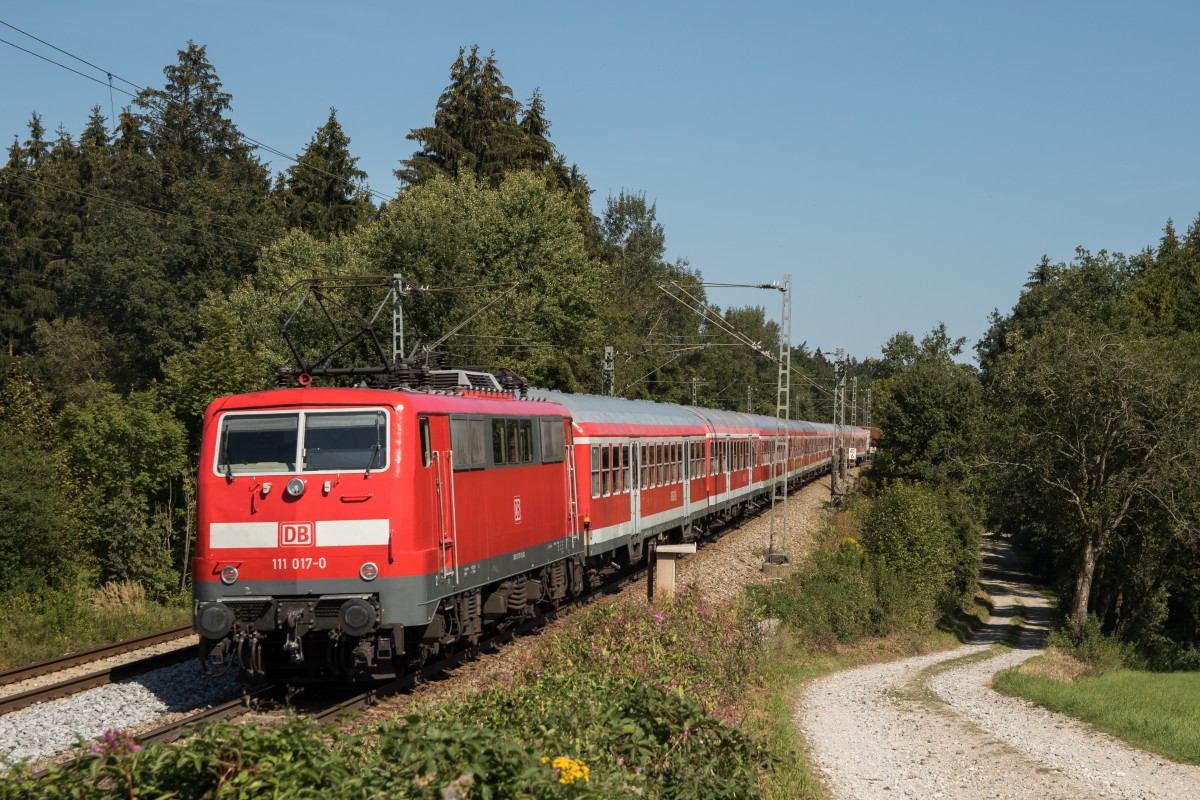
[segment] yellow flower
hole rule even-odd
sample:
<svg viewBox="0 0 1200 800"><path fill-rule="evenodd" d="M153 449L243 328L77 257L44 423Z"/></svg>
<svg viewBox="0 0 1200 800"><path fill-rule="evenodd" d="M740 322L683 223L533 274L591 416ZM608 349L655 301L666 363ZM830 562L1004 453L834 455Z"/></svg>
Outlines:
<svg viewBox="0 0 1200 800"><path fill-rule="evenodd" d="M556 757L552 763L552 767L559 772L558 782L568 786L581 778L585 782L590 781L590 769L581 761L565 757ZM544 764L546 759L542 759Z"/></svg>

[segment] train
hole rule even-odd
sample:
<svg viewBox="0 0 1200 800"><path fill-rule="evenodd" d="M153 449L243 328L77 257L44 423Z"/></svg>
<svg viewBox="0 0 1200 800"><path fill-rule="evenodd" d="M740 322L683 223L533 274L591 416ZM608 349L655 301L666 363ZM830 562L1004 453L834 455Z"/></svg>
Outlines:
<svg viewBox="0 0 1200 800"><path fill-rule="evenodd" d="M237 668L246 678L359 681L394 677L447 648L478 642L481 636L599 587L612 573L643 561L650 541L690 542L764 501L781 479L791 488L832 469L835 443L834 425L793 420L781 427L774 417L657 402L533 389L510 393L464 375L458 387L436 390L301 386L219 398L204 416L197 487L198 533L193 568L193 626L199 635L201 664L212 673ZM870 439L866 428L840 428L847 447L865 455Z"/></svg>

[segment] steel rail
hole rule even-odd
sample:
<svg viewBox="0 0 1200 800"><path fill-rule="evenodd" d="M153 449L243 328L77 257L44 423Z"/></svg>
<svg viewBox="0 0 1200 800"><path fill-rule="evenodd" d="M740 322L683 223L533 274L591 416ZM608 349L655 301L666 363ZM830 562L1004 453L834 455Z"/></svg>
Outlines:
<svg viewBox="0 0 1200 800"><path fill-rule="evenodd" d="M192 713L182 718L139 734L135 734L134 738L141 744L168 743L180 738L185 734L188 727L198 724L235 718L251 711L257 703L276 698L285 691L285 684L271 684L248 692L238 697Z"/></svg>
<svg viewBox="0 0 1200 800"><path fill-rule="evenodd" d="M79 652L72 653L22 666L0 671L0 687L59 671L64 669L185 637L193 632L191 624L170 629Z"/></svg>
<svg viewBox="0 0 1200 800"><path fill-rule="evenodd" d="M93 688L123 680L159 668L194 659L197 654L190 648L182 648L177 650L153 655L133 661L103 669L34 689L0 698L0 715L26 708L35 704L65 697Z"/></svg>

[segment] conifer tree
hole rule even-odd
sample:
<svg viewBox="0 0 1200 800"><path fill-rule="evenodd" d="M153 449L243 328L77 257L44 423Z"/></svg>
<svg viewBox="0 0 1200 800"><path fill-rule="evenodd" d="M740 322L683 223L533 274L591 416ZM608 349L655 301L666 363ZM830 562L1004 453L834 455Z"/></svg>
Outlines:
<svg viewBox="0 0 1200 800"><path fill-rule="evenodd" d="M50 147L44 138L45 131L40 116L34 113L28 123L29 137L23 144L13 143L9 150L9 160L0 171L0 335L6 355L10 357L23 351L35 320L51 315L56 306L57 295L46 283L46 266L59 254L51 227L54 217L46 198L52 191L42 179L41 172L47 161Z"/></svg>
<svg viewBox="0 0 1200 800"><path fill-rule="evenodd" d="M298 227L322 240L351 231L370 217L373 207L365 188L366 173L357 167L358 159L349 155L349 141L336 117L336 109L331 108L328 120L316 133L294 166L288 168L277 197L283 208L284 220L288 228Z"/></svg>

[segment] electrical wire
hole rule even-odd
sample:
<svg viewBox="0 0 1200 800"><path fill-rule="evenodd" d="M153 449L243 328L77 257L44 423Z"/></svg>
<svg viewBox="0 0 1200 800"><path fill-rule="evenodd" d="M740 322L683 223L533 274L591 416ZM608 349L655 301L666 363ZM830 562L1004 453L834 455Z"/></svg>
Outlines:
<svg viewBox="0 0 1200 800"><path fill-rule="evenodd" d="M141 105L156 109L161 113L167 109L150 98L142 96L147 89L87 60L0 19L1 24L92 68L104 73L109 78L116 78L138 90L134 93L119 87L113 87L111 83L87 74L48 57L27 49L8 40L0 38L0 42L82 77L131 97ZM353 180L333 173L311 164L302 164L298 158L238 131L239 138L250 144L253 149L260 149L266 152L291 161L298 165L343 182L356 189L361 190L386 202L390 202L395 197L373 190L368 186L357 183Z"/></svg>

